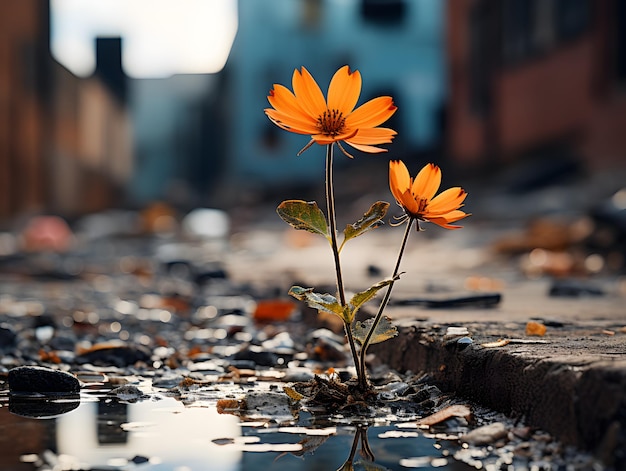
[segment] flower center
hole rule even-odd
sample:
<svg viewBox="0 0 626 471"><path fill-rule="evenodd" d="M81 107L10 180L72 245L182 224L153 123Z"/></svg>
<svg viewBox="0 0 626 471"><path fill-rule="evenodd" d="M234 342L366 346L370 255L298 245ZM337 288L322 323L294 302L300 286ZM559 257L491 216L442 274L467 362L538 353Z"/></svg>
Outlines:
<svg viewBox="0 0 626 471"><path fill-rule="evenodd" d="M428 204L428 200L425 198L420 198L418 202L418 214L420 214L420 215L424 213Z"/></svg>
<svg viewBox="0 0 626 471"><path fill-rule="evenodd" d="M317 124L322 134L332 136L336 136L343 133L345 126L345 118L343 117L343 113L335 109L330 110L325 110L322 115L317 118Z"/></svg>

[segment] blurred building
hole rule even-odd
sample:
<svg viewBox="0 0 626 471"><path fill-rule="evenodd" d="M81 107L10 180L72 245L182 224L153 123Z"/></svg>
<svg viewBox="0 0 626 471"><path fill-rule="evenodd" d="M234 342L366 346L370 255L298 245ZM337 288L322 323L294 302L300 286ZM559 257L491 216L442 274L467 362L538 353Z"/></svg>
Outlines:
<svg viewBox="0 0 626 471"><path fill-rule="evenodd" d="M398 135L383 158L377 158L384 173L389 157L403 158L408 154L420 153L437 146L441 138L441 117L446 93L443 21L445 2L437 0L239 0L239 30L225 70L229 73L230 94L228 119L231 124L228 140L229 159L225 162L229 187L241 192L256 187L318 183L323 177L324 150L317 145L299 157L295 155L308 141L308 137L285 132L272 124L262 111L269 106L266 96L275 82L292 88L291 82L294 69L304 66L311 72L325 94L333 73L345 64L361 72L363 84L359 105L377 96L391 95L399 109L386 125L398 131ZM339 154L336 164L349 166L349 161ZM376 157L355 152L360 158L372 162Z"/></svg>
<svg viewBox="0 0 626 471"><path fill-rule="evenodd" d="M558 159L577 158L588 168L608 167L617 163L626 164L626 26L626 2L619 0L455 0L447 3L447 53L449 68L450 92L448 112L448 150L457 161L468 167L492 166L534 156Z"/></svg>
<svg viewBox="0 0 626 471"><path fill-rule="evenodd" d="M70 216L110 207L119 201L132 169L132 148L131 129L125 103L124 86L118 59L119 39L100 43L101 68L89 79L78 79L51 58L49 46L49 6L47 0L23 0L19 2L0 2L0 220L35 212L53 212Z"/></svg>

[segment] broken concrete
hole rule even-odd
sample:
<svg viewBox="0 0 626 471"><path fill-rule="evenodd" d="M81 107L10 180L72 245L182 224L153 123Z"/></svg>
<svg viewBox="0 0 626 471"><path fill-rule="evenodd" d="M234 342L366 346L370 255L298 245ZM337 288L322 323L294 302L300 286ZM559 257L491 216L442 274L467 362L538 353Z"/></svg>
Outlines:
<svg viewBox="0 0 626 471"><path fill-rule="evenodd" d="M476 323L470 324L465 323L474 341L470 346L444 338L446 331L444 326L418 321L405 321L396 340L371 347L380 360L401 371L428 372L439 387L446 391L452 391L484 405L523 419L528 424L544 429L564 442L595 452L607 465L626 470L626 334L610 335L611 323L602 329L581 325L570 325L551 330L548 337L525 337L525 325ZM495 340L495 334L512 341L502 347L488 348L480 345Z"/></svg>

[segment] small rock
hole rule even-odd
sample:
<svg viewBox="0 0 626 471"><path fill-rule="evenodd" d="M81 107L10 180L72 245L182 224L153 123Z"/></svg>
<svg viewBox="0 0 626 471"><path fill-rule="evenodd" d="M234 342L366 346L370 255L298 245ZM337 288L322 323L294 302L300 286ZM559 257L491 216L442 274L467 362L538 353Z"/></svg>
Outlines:
<svg viewBox="0 0 626 471"><path fill-rule="evenodd" d="M123 385L112 390L108 392L108 395L112 395L117 396L117 398L124 401L133 402L149 398L149 396L145 394L137 387L133 385Z"/></svg>
<svg viewBox="0 0 626 471"><path fill-rule="evenodd" d="M102 344L103 345L96 345L88 351L82 353L75 358L78 363L87 363L98 364L107 366L112 365L119 367L124 367L132 365L138 362L149 362L151 354L146 348L138 346L126 345L119 346Z"/></svg>
<svg viewBox="0 0 626 471"><path fill-rule="evenodd" d="M16 346L16 342L17 336L13 328L3 323L0 327L0 350L12 348Z"/></svg>
<svg viewBox="0 0 626 471"><path fill-rule="evenodd" d="M226 212L218 209L208 208L197 208L188 213L182 220L182 228L184 233L188 236L203 239L217 239L224 238L228 235L230 228L230 220Z"/></svg>
<svg viewBox="0 0 626 471"><path fill-rule="evenodd" d="M595 296L602 296L606 293L602 289L590 283L587 283L583 281L573 280L556 280L549 289L549 296L556 297L572 297Z"/></svg>
<svg viewBox="0 0 626 471"><path fill-rule="evenodd" d="M289 396L283 393L267 392L249 392L245 398L245 403L247 411L252 411L270 416L281 415L291 415L291 406Z"/></svg>
<svg viewBox="0 0 626 471"><path fill-rule="evenodd" d="M239 351L234 357L235 360L240 361L245 360L254 362L257 366L266 366L268 367L277 366L279 357L275 354L262 349L256 346L250 346Z"/></svg>
<svg viewBox="0 0 626 471"><path fill-rule="evenodd" d="M294 382L306 382L314 379L314 373L308 368L289 368L286 372L283 381L287 383Z"/></svg>
<svg viewBox="0 0 626 471"><path fill-rule="evenodd" d="M491 424L483 426L473 430L461 437L461 441L473 445L484 445L492 443L502 438L506 437L507 433L506 425L500 422L496 422Z"/></svg>
<svg viewBox="0 0 626 471"><path fill-rule="evenodd" d="M72 374L65 372L37 366L21 366L10 370L8 374L8 382L11 393L44 393L61 394L78 393L80 389L80 384L77 378Z"/></svg>
<svg viewBox="0 0 626 471"><path fill-rule="evenodd" d="M169 389L175 387L183 381L185 377L181 374L172 374L167 375L160 378L154 378L152 384L153 387L158 388L165 388Z"/></svg>

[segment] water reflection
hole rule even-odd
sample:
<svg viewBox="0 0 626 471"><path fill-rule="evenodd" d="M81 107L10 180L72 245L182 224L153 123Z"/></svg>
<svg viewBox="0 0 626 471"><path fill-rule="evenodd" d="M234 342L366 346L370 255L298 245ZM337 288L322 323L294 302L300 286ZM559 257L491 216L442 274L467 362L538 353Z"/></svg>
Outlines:
<svg viewBox="0 0 626 471"><path fill-rule="evenodd" d="M81 394L80 401L63 399L25 402L0 394L0 468L20 471L49 469L170 470L182 471L201 470L239 471L263 469L267 471L288 469L309 470L387 470L413 468L433 469L447 462L446 469L468 469L460 463L446 460L455 447L453 443L442 444L416 431L400 431L398 424L362 423L356 424L347 418L333 420L302 414L290 424L278 425L265 417L252 422L230 414L218 414L213 400L199 400L187 406L174 398L156 394L145 400L134 402L122 401L99 390Z"/></svg>
<svg viewBox="0 0 626 471"><path fill-rule="evenodd" d="M71 411L77 408L80 404L80 396L77 394L55 399L47 399L12 396L9 399L9 411L14 414L20 416L38 419L55 418Z"/></svg>
<svg viewBox="0 0 626 471"><path fill-rule="evenodd" d="M356 430L349 456L342 466L337 471L352 471L354 468L354 461L359 442L361 443L360 455L366 460L371 463L375 462L375 457L370 447L367 434L367 426L359 425Z"/></svg>
<svg viewBox="0 0 626 471"><path fill-rule="evenodd" d="M77 465L85 469L104 467L122 468L130 463L148 462L151 470L195 469L228 471L239 469L241 451L219 447L211 441L224 435L237 437L241 434L238 418L218 414L214 407L187 407L172 398L161 398L157 401L151 400L134 403L125 403L110 399L102 399L96 402L87 402L76 410L57 419L56 429L58 454L72 456Z"/></svg>

